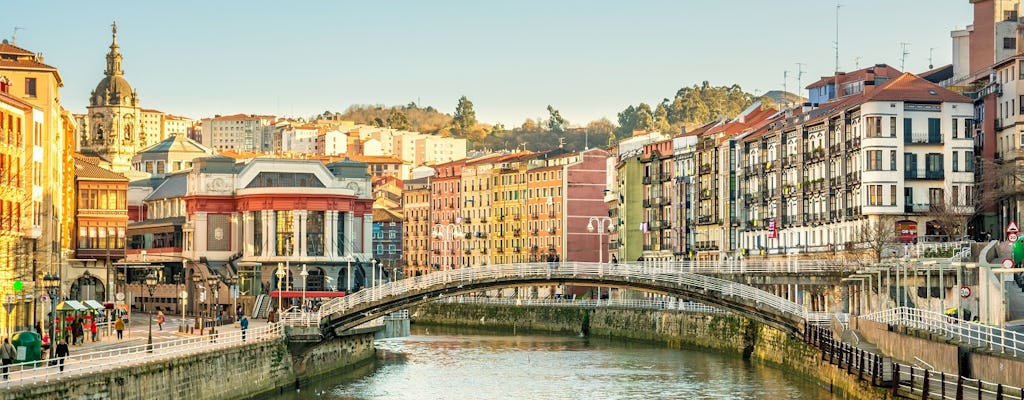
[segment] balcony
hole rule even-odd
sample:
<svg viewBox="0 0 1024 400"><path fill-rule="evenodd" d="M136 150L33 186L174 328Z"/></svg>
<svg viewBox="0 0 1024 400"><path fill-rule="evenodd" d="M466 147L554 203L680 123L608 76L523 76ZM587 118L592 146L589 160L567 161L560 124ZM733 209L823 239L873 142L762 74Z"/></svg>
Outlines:
<svg viewBox="0 0 1024 400"><path fill-rule="evenodd" d="M467 250L464 250L464 254L466 255L470 255L472 252L473 251L469 249L465 249Z"/></svg>
<svg viewBox="0 0 1024 400"><path fill-rule="evenodd" d="M702 164L699 168L699 173L702 174L710 174L711 172L711 165L709 164Z"/></svg>
<svg viewBox="0 0 1024 400"><path fill-rule="evenodd" d="M667 173L663 172L662 174L661 172L660 178L661 182L666 182L671 181L672 177L673 176L669 173Z"/></svg>
<svg viewBox="0 0 1024 400"><path fill-rule="evenodd" d="M470 239L472 235L471 236L471 232L467 232L464 234L464 238L466 239Z"/></svg>
<svg viewBox="0 0 1024 400"><path fill-rule="evenodd" d="M651 251L653 247L652 245L644 245L643 248L644 251Z"/></svg>
<svg viewBox="0 0 1024 400"><path fill-rule="evenodd" d="M516 246L517 247L513 247L513 252L516 253L520 253L521 249L520 247Z"/></svg>
<svg viewBox="0 0 1024 400"><path fill-rule="evenodd" d="M713 217L709 215L703 215L698 217L698 224L709 224L713 222Z"/></svg>
<svg viewBox="0 0 1024 400"><path fill-rule="evenodd" d="M650 184L651 182L651 177L649 176L644 176L642 180L642 183L645 184Z"/></svg>
<svg viewBox="0 0 1024 400"><path fill-rule="evenodd" d="M904 135L904 145L934 145L943 144L943 139L940 133L935 132L933 133L924 134L922 133L913 133L909 136Z"/></svg>
<svg viewBox="0 0 1024 400"><path fill-rule="evenodd" d="M469 224L473 222L473 221L472 217L467 217L463 219L463 223Z"/></svg>
<svg viewBox="0 0 1024 400"><path fill-rule="evenodd" d="M910 180L940 180L944 179L944 171L940 170L905 170L904 173L904 178Z"/></svg>
<svg viewBox="0 0 1024 400"><path fill-rule="evenodd" d="M538 219L538 213L534 212L535 213L531 213L531 218L534 219Z"/></svg>
<svg viewBox="0 0 1024 400"><path fill-rule="evenodd" d="M551 211L553 212L549 212L548 215L549 218L555 218L555 212Z"/></svg>
<svg viewBox="0 0 1024 400"><path fill-rule="evenodd" d="M504 248L499 246L495 248L496 252L500 254L504 253Z"/></svg>
<svg viewBox="0 0 1024 400"><path fill-rule="evenodd" d="M516 221L520 221L521 219L520 214L514 214L513 216L513 220Z"/></svg>
<svg viewBox="0 0 1024 400"><path fill-rule="evenodd" d="M548 231L551 235L556 234L557 230L556 228L550 228Z"/></svg>
<svg viewBox="0 0 1024 400"><path fill-rule="evenodd" d="M651 203L650 199L644 199L642 202L642 204L644 208L648 208L651 207Z"/></svg>
<svg viewBox="0 0 1024 400"><path fill-rule="evenodd" d="M538 233L538 229L532 229L531 232L532 235L536 236Z"/></svg>
<svg viewBox="0 0 1024 400"><path fill-rule="evenodd" d="M855 139L847 140L846 143L846 150L849 152L855 151L860 149L861 143L861 139L859 138L853 138Z"/></svg>
<svg viewBox="0 0 1024 400"><path fill-rule="evenodd" d="M661 228L661 221L659 220L651 220L653 221L649 221L649 225L650 229L655 230L657 230Z"/></svg>
<svg viewBox="0 0 1024 400"><path fill-rule="evenodd" d="M855 185L860 183L860 172L854 172L846 175L847 185Z"/></svg>
<svg viewBox="0 0 1024 400"><path fill-rule="evenodd" d="M519 237L521 236L521 232L520 229L514 229L513 232L513 236L515 237Z"/></svg>

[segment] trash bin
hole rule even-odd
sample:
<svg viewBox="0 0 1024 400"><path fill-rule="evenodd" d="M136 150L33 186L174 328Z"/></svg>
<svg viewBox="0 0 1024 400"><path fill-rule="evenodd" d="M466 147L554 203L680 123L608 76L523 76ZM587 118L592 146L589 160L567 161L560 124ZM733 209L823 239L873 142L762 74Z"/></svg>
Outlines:
<svg viewBox="0 0 1024 400"><path fill-rule="evenodd" d="M42 359L42 342L39 334L33 331L22 331L14 334L11 341L16 350L16 355L15 362L19 363L23 362L38 361Z"/></svg>

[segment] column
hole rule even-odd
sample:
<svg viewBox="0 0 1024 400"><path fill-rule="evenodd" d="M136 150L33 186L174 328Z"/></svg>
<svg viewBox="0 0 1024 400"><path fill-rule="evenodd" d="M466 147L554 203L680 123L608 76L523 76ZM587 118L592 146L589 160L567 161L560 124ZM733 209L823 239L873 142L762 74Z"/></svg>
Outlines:
<svg viewBox="0 0 1024 400"><path fill-rule="evenodd" d="M364 252L368 253L372 255L372 216L368 214L362 217L363 222L362 227L362 238L363 248Z"/></svg>
<svg viewBox="0 0 1024 400"><path fill-rule="evenodd" d="M264 219L264 241L265 247L264 254L278 256L276 248L276 216L274 211L270 210L265 210L263 215Z"/></svg>
<svg viewBox="0 0 1024 400"><path fill-rule="evenodd" d="M299 256L303 257L307 256L307 244L308 236L307 238L308 224L308 210L296 211L296 220L299 226L299 230L295 232L297 233L296 242L299 247Z"/></svg>
<svg viewBox="0 0 1024 400"><path fill-rule="evenodd" d="M292 210L292 226L293 238L292 245L293 247L290 256L298 255L300 250L300 232L305 231L302 228L304 219L302 218L305 211L299 210Z"/></svg>
<svg viewBox="0 0 1024 400"><path fill-rule="evenodd" d="M194 251L198 254L205 254L207 251L207 237L206 233L209 229L208 224L208 217L207 212L196 212L194 220L195 224L193 232L197 233L201 232L203 234L193 234L193 239L195 244Z"/></svg>
<svg viewBox="0 0 1024 400"><path fill-rule="evenodd" d="M331 259L335 259L339 257L337 254L337 227L336 220L338 211L334 210L328 210L324 213L325 217L324 232L325 236L324 240L325 252L325 256Z"/></svg>
<svg viewBox="0 0 1024 400"><path fill-rule="evenodd" d="M242 252L244 256L249 256L253 255L254 227L254 223L251 212L240 212L242 223Z"/></svg>

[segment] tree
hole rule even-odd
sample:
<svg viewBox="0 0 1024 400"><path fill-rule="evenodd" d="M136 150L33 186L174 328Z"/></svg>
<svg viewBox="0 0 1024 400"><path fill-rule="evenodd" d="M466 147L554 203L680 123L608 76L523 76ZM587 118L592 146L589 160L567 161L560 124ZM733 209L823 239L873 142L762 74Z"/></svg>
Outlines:
<svg viewBox="0 0 1024 400"><path fill-rule="evenodd" d="M969 194L962 196L958 193L955 197L950 193L937 204L929 204L929 211L925 214L929 220L937 222L940 231L946 235L952 240L956 241L961 240L966 236L968 225L980 211L982 204L976 200L976 196Z"/></svg>
<svg viewBox="0 0 1024 400"><path fill-rule="evenodd" d="M658 105L654 113L654 122L655 130L665 133L671 132L671 128L668 115L668 109L665 102Z"/></svg>
<svg viewBox="0 0 1024 400"><path fill-rule="evenodd" d="M550 105L547 105L547 111L549 112L548 129L551 132L559 134L564 133L564 128L567 123L565 119L561 116L559 111L555 109Z"/></svg>
<svg viewBox="0 0 1024 400"><path fill-rule="evenodd" d="M585 132L588 137L587 141L592 144L601 145L608 143L610 145L610 140L614 137L613 133L615 129L615 125L606 118L602 118L602 119L590 122L585 128Z"/></svg>
<svg viewBox="0 0 1024 400"><path fill-rule="evenodd" d="M636 114L635 119L636 123L634 130L647 132L657 130L651 106L645 103L641 103L636 109Z"/></svg>
<svg viewBox="0 0 1024 400"><path fill-rule="evenodd" d="M409 130L410 124L408 119L405 114L395 108L387 119L387 124L389 128L400 130Z"/></svg>
<svg viewBox="0 0 1024 400"><path fill-rule="evenodd" d="M854 247L859 247L866 251L869 260L879 264L884 257L894 255L895 244L896 240L895 217L888 215L880 215L875 218L869 218L860 221L854 232L854 239L859 243Z"/></svg>
<svg viewBox="0 0 1024 400"><path fill-rule="evenodd" d="M459 136L464 136L470 132L471 130L477 123L476 117L472 102L468 100L466 96L462 96L459 100L453 116L454 130Z"/></svg>
<svg viewBox="0 0 1024 400"><path fill-rule="evenodd" d="M615 136L618 138L626 138L630 136L635 128L637 123L636 108L631 105L624 110L618 113L617 115L619 127L615 131Z"/></svg>

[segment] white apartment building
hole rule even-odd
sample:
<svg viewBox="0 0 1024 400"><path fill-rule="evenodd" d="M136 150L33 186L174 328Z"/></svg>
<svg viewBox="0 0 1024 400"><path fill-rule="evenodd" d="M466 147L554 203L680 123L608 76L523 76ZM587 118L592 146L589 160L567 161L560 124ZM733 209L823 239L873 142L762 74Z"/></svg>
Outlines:
<svg viewBox="0 0 1024 400"><path fill-rule="evenodd" d="M202 145L221 151L228 150L240 152L253 151L270 151L273 144L274 116L237 114L228 116L218 116L202 119Z"/></svg>

